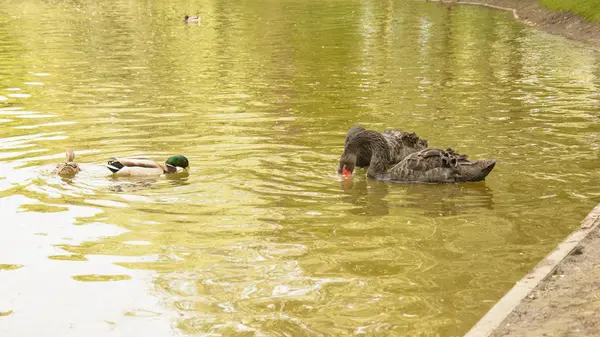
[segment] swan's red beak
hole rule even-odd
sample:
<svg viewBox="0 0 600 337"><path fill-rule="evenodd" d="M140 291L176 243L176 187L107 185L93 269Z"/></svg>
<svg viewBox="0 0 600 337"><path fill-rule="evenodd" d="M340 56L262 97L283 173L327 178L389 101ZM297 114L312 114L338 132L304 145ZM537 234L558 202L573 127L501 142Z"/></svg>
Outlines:
<svg viewBox="0 0 600 337"><path fill-rule="evenodd" d="M343 167L342 170L343 174L347 177L351 175L351 172L345 169L347 168Z"/></svg>

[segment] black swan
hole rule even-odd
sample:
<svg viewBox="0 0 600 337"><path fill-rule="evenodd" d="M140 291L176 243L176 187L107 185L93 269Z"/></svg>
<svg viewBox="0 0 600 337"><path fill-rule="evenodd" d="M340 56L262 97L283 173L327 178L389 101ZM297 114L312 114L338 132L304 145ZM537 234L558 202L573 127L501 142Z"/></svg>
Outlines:
<svg viewBox="0 0 600 337"><path fill-rule="evenodd" d="M365 130L355 134L347 143L339 164L340 169L352 173L356 166L359 149L369 148L372 154L367 174L369 178L380 180L413 183L452 183L484 180L495 166L495 160L469 160L467 156L458 154L451 149L443 150L435 148L427 148L410 154L387 171L388 164L391 160L389 146L385 137L377 132Z"/></svg>

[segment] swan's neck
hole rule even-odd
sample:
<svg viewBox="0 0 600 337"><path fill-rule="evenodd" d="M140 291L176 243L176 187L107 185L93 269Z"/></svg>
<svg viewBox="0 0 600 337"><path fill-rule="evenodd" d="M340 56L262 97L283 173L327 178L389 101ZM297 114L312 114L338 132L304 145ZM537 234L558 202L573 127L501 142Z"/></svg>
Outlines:
<svg viewBox="0 0 600 337"><path fill-rule="evenodd" d="M385 180L389 179L389 175L387 172L387 165L386 163L390 160L381 160L379 157L377 161L375 158L377 156L373 153L370 165L367 172L367 176L374 179Z"/></svg>
<svg viewBox="0 0 600 337"><path fill-rule="evenodd" d="M367 147L370 149L372 154L367 176L371 178L384 179L387 175L387 164L391 161L389 145L383 136L379 133L372 131L363 131L354 136L349 145L349 149L353 150L353 154L357 152L358 148Z"/></svg>

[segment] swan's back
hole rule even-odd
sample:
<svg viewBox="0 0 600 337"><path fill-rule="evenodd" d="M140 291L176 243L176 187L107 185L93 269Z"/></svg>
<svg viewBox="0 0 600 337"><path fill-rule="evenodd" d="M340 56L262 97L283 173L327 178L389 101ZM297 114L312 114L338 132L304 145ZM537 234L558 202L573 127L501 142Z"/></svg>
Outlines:
<svg viewBox="0 0 600 337"><path fill-rule="evenodd" d="M495 165L495 160L469 160L468 156L459 154L455 152L451 149L443 150L436 148L430 148L410 154L402 161L391 169L388 173L390 180L409 182L442 183L451 183L483 180L491 171Z"/></svg>
<svg viewBox="0 0 600 337"><path fill-rule="evenodd" d="M400 162L410 154L427 148L428 144L427 140L419 138L415 133L404 132L399 130L385 130L382 134L388 143L390 150L390 156L392 161L389 165L393 165Z"/></svg>

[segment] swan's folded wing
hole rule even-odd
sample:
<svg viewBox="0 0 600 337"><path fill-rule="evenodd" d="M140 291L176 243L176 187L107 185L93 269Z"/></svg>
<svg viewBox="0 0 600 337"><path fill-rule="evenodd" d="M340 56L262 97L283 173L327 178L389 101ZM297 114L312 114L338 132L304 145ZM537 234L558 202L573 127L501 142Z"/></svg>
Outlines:
<svg viewBox="0 0 600 337"><path fill-rule="evenodd" d="M427 148L427 141L418 137L415 133L404 132L397 130L385 130L382 134L386 139L390 148L390 153L393 163L397 163L401 161L410 154Z"/></svg>
<svg viewBox="0 0 600 337"><path fill-rule="evenodd" d="M403 163L404 169L407 169L417 171L426 171L437 168L444 167L443 160L444 155L444 151L436 148L431 148L423 150L411 154L404 159L401 163Z"/></svg>
<svg viewBox="0 0 600 337"><path fill-rule="evenodd" d="M427 140L419 138L415 133L408 132L404 132L399 130L394 129L392 130L387 130L382 133L388 140L392 140L398 143L398 145L405 147L409 147L419 149L419 150L427 148Z"/></svg>
<svg viewBox="0 0 600 337"><path fill-rule="evenodd" d="M389 129L391 130L386 130L382 133L384 136L388 136L394 138L400 139L405 132L395 129Z"/></svg>
<svg viewBox="0 0 600 337"><path fill-rule="evenodd" d="M411 182L436 183L449 183L456 182L456 178L457 170L455 164L453 167L448 152L435 148L429 148L411 154L389 171L392 180Z"/></svg>

